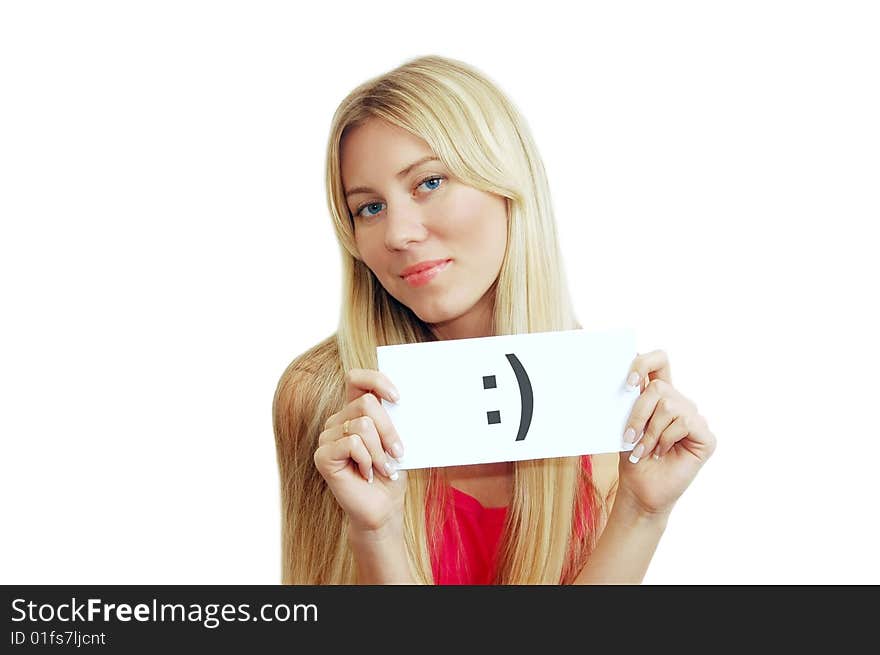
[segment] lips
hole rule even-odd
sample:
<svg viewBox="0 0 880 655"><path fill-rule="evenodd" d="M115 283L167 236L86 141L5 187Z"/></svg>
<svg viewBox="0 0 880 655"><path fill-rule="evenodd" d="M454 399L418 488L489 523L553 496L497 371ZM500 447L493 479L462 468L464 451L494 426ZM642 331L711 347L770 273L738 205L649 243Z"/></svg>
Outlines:
<svg viewBox="0 0 880 655"><path fill-rule="evenodd" d="M453 260L448 259L446 260L436 260L429 262L427 267L423 267L423 263L410 268L417 271L403 277L404 281L411 287L421 287L426 285L451 265ZM421 270L417 269L421 266Z"/></svg>
<svg viewBox="0 0 880 655"><path fill-rule="evenodd" d="M400 275L401 277L405 278L416 273L419 273L450 260L448 259L438 259L432 260L424 261L408 267L403 270Z"/></svg>

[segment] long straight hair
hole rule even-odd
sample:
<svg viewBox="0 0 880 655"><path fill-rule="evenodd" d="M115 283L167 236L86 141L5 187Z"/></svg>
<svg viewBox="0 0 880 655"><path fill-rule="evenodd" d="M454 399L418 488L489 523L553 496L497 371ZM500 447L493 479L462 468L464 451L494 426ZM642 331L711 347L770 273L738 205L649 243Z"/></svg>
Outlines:
<svg viewBox="0 0 880 655"><path fill-rule="evenodd" d="M439 56L422 56L357 86L340 104L333 116L326 154L326 198L342 257L342 304L337 332L295 358L281 376L272 405L282 500L282 582L286 584L356 584L356 568L347 541L348 520L315 467L313 457L326 418L343 408L344 372L354 368L377 369L376 347L436 340L430 327L388 293L359 256L341 181L340 146L347 132L371 119L385 120L424 140L456 178L469 186L507 198L508 224L507 247L494 289L493 334L498 335L579 329L568 290L545 171L525 120L492 80L465 63ZM513 493L499 547L495 584L555 584L571 582L587 561L606 516L604 502L578 456L514 462ZM433 584L432 555L436 553L448 509L449 487L441 469L408 470L404 523L409 567L416 582Z"/></svg>

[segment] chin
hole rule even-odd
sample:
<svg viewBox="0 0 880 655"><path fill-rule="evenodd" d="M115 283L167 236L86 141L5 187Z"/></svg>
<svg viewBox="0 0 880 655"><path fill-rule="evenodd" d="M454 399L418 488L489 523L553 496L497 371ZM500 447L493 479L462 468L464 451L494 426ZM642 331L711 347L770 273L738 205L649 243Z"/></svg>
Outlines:
<svg viewBox="0 0 880 655"><path fill-rule="evenodd" d="M433 325L445 323L456 319L461 314L452 312L432 311L422 312L413 310L420 320L427 324Z"/></svg>
<svg viewBox="0 0 880 655"><path fill-rule="evenodd" d="M457 319L467 311L433 303L429 306L422 306L418 304L410 307L419 319L426 323L430 324L445 323Z"/></svg>

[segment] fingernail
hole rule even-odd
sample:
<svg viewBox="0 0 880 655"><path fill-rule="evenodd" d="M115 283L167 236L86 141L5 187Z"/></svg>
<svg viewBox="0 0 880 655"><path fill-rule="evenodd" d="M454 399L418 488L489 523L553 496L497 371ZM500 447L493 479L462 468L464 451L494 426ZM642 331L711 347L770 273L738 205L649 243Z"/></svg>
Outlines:
<svg viewBox="0 0 880 655"><path fill-rule="evenodd" d="M392 453L394 457L399 458L403 457L404 453L402 445L400 441L396 441L396 442L392 444L390 448Z"/></svg>
<svg viewBox="0 0 880 655"><path fill-rule="evenodd" d="M659 461L661 458L660 454L656 452L652 455L653 460Z"/></svg>
<svg viewBox="0 0 880 655"><path fill-rule="evenodd" d="M374 479L373 472L372 468L371 468L368 473L368 478L367 480L369 484L372 484Z"/></svg>
<svg viewBox="0 0 880 655"><path fill-rule="evenodd" d="M633 370L630 374L627 380L627 384L631 387L637 387L639 382L639 374Z"/></svg>
<svg viewBox="0 0 880 655"><path fill-rule="evenodd" d="M397 466L389 460L385 462L384 467L389 477L396 479L392 477L397 471Z"/></svg>
<svg viewBox="0 0 880 655"><path fill-rule="evenodd" d="M392 388L389 392L389 394L393 402L397 403L399 401L400 397L399 392L398 394L397 390Z"/></svg>
<svg viewBox="0 0 880 655"><path fill-rule="evenodd" d="M645 449L644 444L640 443L634 449L629 457L629 461L634 464L637 464Z"/></svg>
<svg viewBox="0 0 880 655"><path fill-rule="evenodd" d="M392 481L397 481L399 477L399 475L396 471L389 476Z"/></svg>
<svg viewBox="0 0 880 655"><path fill-rule="evenodd" d="M628 427L624 435L624 442L629 443L633 443L635 440L635 431L632 427Z"/></svg>

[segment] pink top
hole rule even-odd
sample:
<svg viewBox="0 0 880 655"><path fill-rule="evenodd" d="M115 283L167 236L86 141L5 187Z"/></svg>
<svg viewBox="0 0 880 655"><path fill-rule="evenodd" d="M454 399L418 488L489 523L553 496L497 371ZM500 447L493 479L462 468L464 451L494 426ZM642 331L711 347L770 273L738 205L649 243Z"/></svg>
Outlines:
<svg viewBox="0 0 880 655"><path fill-rule="evenodd" d="M469 494L452 487L452 503L443 531L440 552L432 555L432 565L435 582L439 585L481 585L490 584L495 571L500 539L508 507L486 508ZM588 472L592 471L591 458L586 454L582 459L582 464ZM461 559L457 556L460 538ZM582 533L582 526L579 522L578 533Z"/></svg>

